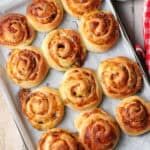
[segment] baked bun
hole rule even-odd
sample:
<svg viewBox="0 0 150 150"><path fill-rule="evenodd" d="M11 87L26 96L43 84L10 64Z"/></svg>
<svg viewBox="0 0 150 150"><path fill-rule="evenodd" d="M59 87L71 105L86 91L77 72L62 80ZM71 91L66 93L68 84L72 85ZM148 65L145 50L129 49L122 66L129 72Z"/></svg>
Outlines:
<svg viewBox="0 0 150 150"><path fill-rule="evenodd" d="M41 32L45 32L50 31L57 27L61 22L63 18L63 8L61 3L60 0L33 0L31 4L28 6L27 11L27 18L29 22L34 28L36 30Z"/></svg>
<svg viewBox="0 0 150 150"><path fill-rule="evenodd" d="M11 48L15 48L21 46L23 46L31 44L35 37L35 32L31 26L29 25L25 16L20 14L14 13L10 13L12 14L3 15L5 16L0 17L0 45L2 45Z"/></svg>
<svg viewBox="0 0 150 150"><path fill-rule="evenodd" d="M111 150L115 149L120 137L120 130L116 122L109 114L105 112L101 109L92 109L94 110L87 111L82 113L75 121L75 125L79 133L79 139L80 141L84 146L86 150Z"/></svg>
<svg viewBox="0 0 150 150"><path fill-rule="evenodd" d="M27 47L22 47L14 49L10 55L7 62L7 73L11 80L18 85L23 88L30 88L36 86L42 82L46 76L48 72L48 65L45 59L41 53L38 48L31 46L25 46Z"/></svg>
<svg viewBox="0 0 150 150"><path fill-rule="evenodd" d="M62 0L63 5L66 11L71 15L75 17L81 17L82 15L87 13L98 8L100 5L102 0Z"/></svg>
<svg viewBox="0 0 150 150"><path fill-rule="evenodd" d="M92 70L85 68L71 68L73 69L69 69L65 74L60 86L60 92L63 100L65 104L73 109L81 111L82 110L89 109L97 106L102 100L102 93L98 83L97 78L95 74Z"/></svg>
<svg viewBox="0 0 150 150"><path fill-rule="evenodd" d="M65 71L70 68L73 67L80 67L83 63L85 59L86 55L86 50L82 42L80 35L76 31L67 29L58 29L49 33L44 40L42 45L42 49L46 59L47 59L48 64L53 68L60 71Z"/></svg>
<svg viewBox="0 0 150 150"><path fill-rule="evenodd" d="M62 119L64 115L64 106L60 97L59 92L55 89L50 88L46 87L41 87L39 88L31 91L27 90L21 90L19 94L19 98L21 102L22 110L22 111L27 117L29 121L32 125L35 128L39 130L47 130L52 128L59 124Z"/></svg>
<svg viewBox="0 0 150 150"><path fill-rule="evenodd" d="M127 97L133 95L139 91L141 89L142 85L142 75L139 67L137 63L126 57L114 57L116 58L111 58L104 61L99 65L98 72L98 76L104 92L105 94L106 95L113 98L117 98L118 99Z"/></svg>
<svg viewBox="0 0 150 150"><path fill-rule="evenodd" d="M118 40L119 36L119 27L118 23L112 13L106 11L102 11L96 10L85 14L81 19L79 30L86 46L89 51L96 52L104 52L108 50L114 46Z"/></svg>
<svg viewBox="0 0 150 150"><path fill-rule="evenodd" d="M55 129L52 129L42 135L40 140L38 144L38 148L36 149L41 150L85 150L79 146L81 145L79 145L77 140L76 137L73 136L73 134L63 129L57 128L53 128Z"/></svg>
<svg viewBox="0 0 150 150"><path fill-rule="evenodd" d="M122 129L126 134L134 136L143 134L149 131L150 131L150 103L147 102L140 97L136 96L133 96L126 98L123 100L121 102L118 106L116 110L116 118L119 124Z"/></svg>

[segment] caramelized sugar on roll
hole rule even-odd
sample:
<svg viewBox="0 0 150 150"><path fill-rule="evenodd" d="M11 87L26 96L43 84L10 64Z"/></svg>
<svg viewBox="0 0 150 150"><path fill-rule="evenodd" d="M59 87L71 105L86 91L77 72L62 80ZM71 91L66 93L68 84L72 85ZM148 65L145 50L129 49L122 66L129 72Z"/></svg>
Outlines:
<svg viewBox="0 0 150 150"><path fill-rule="evenodd" d="M15 83L21 87L25 88L29 88L35 86L39 84L43 81L46 76L48 72L48 65L46 61L40 52L37 48L30 46L27 47L21 47L17 49L13 50L13 51L9 57L7 63L7 73L11 80Z"/></svg>
<svg viewBox="0 0 150 150"><path fill-rule="evenodd" d="M28 45L32 42L35 37L35 32L32 28L28 23L25 17L26 16L24 16L20 14L11 13L4 16L0 17L0 45L3 45L11 48L15 48L15 47Z"/></svg>
<svg viewBox="0 0 150 150"><path fill-rule="evenodd" d="M63 129L58 128L54 128L43 134L38 144L38 150L85 150L80 148L78 142L74 136L70 133L67 131Z"/></svg>
<svg viewBox="0 0 150 150"><path fill-rule="evenodd" d="M112 13L104 11L94 10L96 11L93 11L84 15L81 19L81 21L79 29L83 39L88 49L89 50L95 52L104 52L108 50L114 46L118 40L119 36L119 28L118 23L115 19Z"/></svg>
<svg viewBox="0 0 150 150"><path fill-rule="evenodd" d="M92 70L84 68L74 68L70 69L65 73L64 78L61 84L60 88L60 92L63 100L66 105L74 109L78 110L82 110L95 107L101 102L102 98L102 93L97 80L96 76Z"/></svg>
<svg viewBox="0 0 150 150"><path fill-rule="evenodd" d="M122 98L127 97L133 95L139 91L141 89L142 85L142 75L139 67L138 64L126 57L118 57L114 58L111 58L106 60L101 63L98 69L98 75L103 89L105 94L108 96L115 98Z"/></svg>
<svg viewBox="0 0 150 150"><path fill-rule="evenodd" d="M53 31L48 34L43 42L42 46L43 52L46 58L49 65L53 68L60 71L64 71L70 68L71 67L80 67L83 63L85 59L86 55L86 50L83 44L79 34L76 31L67 29L58 29L54 31Z"/></svg>
<svg viewBox="0 0 150 150"><path fill-rule="evenodd" d="M118 126L115 120L107 113L100 109L95 109L85 112L83 112L75 121L75 125L79 133L79 139L83 145L84 145L86 150L111 150L115 148L118 142L120 135L120 131Z"/></svg>
<svg viewBox="0 0 150 150"><path fill-rule="evenodd" d="M60 123L64 115L64 106L61 99L58 91L54 89L46 87L42 87L32 91L22 90L20 91L19 96L21 102L22 108L23 113L25 114L32 125L35 128L39 130L46 130L50 129L54 127Z"/></svg>
<svg viewBox="0 0 150 150"><path fill-rule="evenodd" d="M30 23L37 31L46 32L51 30L57 27L61 22L63 18L63 8L61 3L60 0L33 0L33 2L28 6L27 11L27 18Z"/></svg>
<svg viewBox="0 0 150 150"><path fill-rule="evenodd" d="M116 116L117 120L124 132L130 135L139 135L144 133L148 131L150 131L150 103L145 102L143 99L137 96L133 96L125 99L121 102L116 110Z"/></svg>
<svg viewBox="0 0 150 150"><path fill-rule="evenodd" d="M101 0L62 0L62 2L66 11L70 14L76 17L81 17L82 15L87 13L98 8L100 6L101 2Z"/></svg>

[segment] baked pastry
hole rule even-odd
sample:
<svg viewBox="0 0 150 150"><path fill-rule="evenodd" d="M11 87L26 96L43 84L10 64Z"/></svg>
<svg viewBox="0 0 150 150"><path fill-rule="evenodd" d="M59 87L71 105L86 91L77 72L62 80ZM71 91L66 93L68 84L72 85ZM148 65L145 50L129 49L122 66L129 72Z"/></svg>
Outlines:
<svg viewBox="0 0 150 150"><path fill-rule="evenodd" d="M19 46L23 46L31 44L35 37L35 32L31 26L29 25L25 16L20 14L14 13L10 13L12 14L3 15L5 16L0 17L0 45L2 45L11 48L15 48Z"/></svg>
<svg viewBox="0 0 150 150"><path fill-rule="evenodd" d="M114 46L118 40L119 36L119 27L118 23L112 13L106 11L102 11L96 10L85 14L81 19L79 30L86 46L89 51L96 52L104 52L108 50Z"/></svg>
<svg viewBox="0 0 150 150"><path fill-rule="evenodd" d="M122 129L126 134L134 136L143 134L149 131L150 131L150 103L147 102L140 97L138 96L133 96L126 98L122 101L121 102L118 106L116 110L116 118L119 124Z"/></svg>
<svg viewBox="0 0 150 150"><path fill-rule="evenodd" d="M61 22L63 18L63 8L61 3L60 0L33 0L31 4L28 6L27 11L27 18L29 22L34 28L36 30L41 32L45 32L50 31L57 27Z"/></svg>
<svg viewBox="0 0 150 150"><path fill-rule="evenodd" d="M92 110L84 112L75 120L75 125L79 133L79 139L84 146L86 150L113 150L116 146L119 140L120 136L120 130L118 126L116 121L107 113L105 112L101 109L92 109Z"/></svg>
<svg viewBox="0 0 150 150"><path fill-rule="evenodd" d="M70 68L65 74L60 86L60 90L61 96L65 104L73 109L78 110L83 110L92 108L97 106L102 100L102 93L98 83L97 78L95 74L92 70L85 68Z"/></svg>
<svg viewBox="0 0 150 150"><path fill-rule="evenodd" d="M113 98L117 98L118 99L127 97L133 95L139 91L141 89L142 85L142 75L139 67L137 63L126 57L114 57L116 58L111 58L104 61L99 65L98 72L98 76L104 92L105 94L106 95Z"/></svg>
<svg viewBox="0 0 150 150"><path fill-rule="evenodd" d="M77 17L81 17L82 15L87 13L98 8L100 5L102 0L62 0L63 5L66 11L73 16Z"/></svg>
<svg viewBox="0 0 150 150"><path fill-rule="evenodd" d="M40 88L30 91L24 89L20 91L19 96L19 100L20 98L23 113L26 115L29 121L32 125L35 128L39 130L46 130L50 129L54 127L60 123L64 115L64 106L60 97L59 93L56 89L45 87L40 87Z"/></svg>
<svg viewBox="0 0 150 150"><path fill-rule="evenodd" d="M71 67L80 67L83 63L85 59L86 55L86 50L81 40L79 33L75 32L77 31L66 29L58 29L53 31L48 34L43 42L42 47L42 49L46 59L47 59L48 64L53 68L60 71L65 71Z"/></svg>
<svg viewBox="0 0 150 150"><path fill-rule="evenodd" d="M85 149L81 148L78 142L74 136L73 135L73 134L63 129L57 128L53 128L55 129L52 129L42 135L40 140L38 144L38 148L36 149L41 150L83 150Z"/></svg>
<svg viewBox="0 0 150 150"><path fill-rule="evenodd" d="M12 53L10 55L7 62L7 73L11 80L15 83L21 87L26 88L30 88L36 86L42 82L46 76L48 72L48 65L45 59L41 53L38 48L31 46L25 46L27 47L22 47L14 49Z"/></svg>

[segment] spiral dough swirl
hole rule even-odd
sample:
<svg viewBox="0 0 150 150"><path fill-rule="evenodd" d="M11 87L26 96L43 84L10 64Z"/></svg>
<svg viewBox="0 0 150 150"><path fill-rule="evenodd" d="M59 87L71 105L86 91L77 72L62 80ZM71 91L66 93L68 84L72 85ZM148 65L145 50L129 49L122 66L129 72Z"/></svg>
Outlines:
<svg viewBox="0 0 150 150"><path fill-rule="evenodd" d="M31 47L25 47L14 50L9 57L7 63L7 71L8 75L15 83L24 88L29 88L37 85L42 82L48 72L48 66L44 58L37 48L33 47L29 46Z"/></svg>
<svg viewBox="0 0 150 150"><path fill-rule="evenodd" d="M113 15L109 12L107 12L95 10L96 11L93 11L84 15L81 20L80 27L79 29L83 39L88 49L89 50L95 52L103 52L108 50L115 45L115 44L118 40L119 36L119 28L118 23L115 19Z"/></svg>
<svg viewBox="0 0 150 150"><path fill-rule="evenodd" d="M100 6L101 2L101 0L62 0L62 2L64 6L64 7L68 13L76 17L81 17L82 15L87 13L98 8Z"/></svg>
<svg viewBox="0 0 150 150"><path fill-rule="evenodd" d="M117 57L115 58L107 59L101 63L98 69L98 72L101 84L105 94L108 96L115 98L122 98L130 96L134 94L140 90L142 86L142 75L139 67L136 63L129 59L125 57Z"/></svg>
<svg viewBox="0 0 150 150"><path fill-rule="evenodd" d="M98 105L101 101L101 99L102 93L99 87L97 79L93 71L89 69L83 68L74 68L70 69L65 73L64 78L61 84L60 88L60 92L63 100L64 100L65 104L74 109L81 110L93 107Z"/></svg>
<svg viewBox="0 0 150 150"><path fill-rule="evenodd" d="M131 96L133 97L129 97L123 100L123 102L118 106L117 111L117 119L122 129L129 134L138 135L143 133L147 131L147 129L150 130L150 116L149 112L150 104L146 103L143 99L137 96Z"/></svg>
<svg viewBox="0 0 150 150"><path fill-rule="evenodd" d="M62 6L60 2L60 0L35 0L28 6L27 11L27 18L28 20L31 24L37 31L46 32L51 30L57 27L61 22L63 18L63 10Z"/></svg>
<svg viewBox="0 0 150 150"><path fill-rule="evenodd" d="M62 129L56 128L49 130L47 133L43 134L39 142L38 146L38 150L82 150L84 149L80 149L77 139L70 133L69 132Z"/></svg>
<svg viewBox="0 0 150 150"><path fill-rule="evenodd" d="M11 48L16 48L14 47L29 45L33 40L35 36L35 31L31 28L27 22L26 17L20 14L11 13L13 14L8 14L0 18L0 44Z"/></svg>
<svg viewBox="0 0 150 150"><path fill-rule="evenodd" d="M118 141L120 134L119 128L113 118L103 111L98 109L96 109L82 113L77 119L76 122L76 126L79 132L79 138L87 150L105 150L114 149Z"/></svg>
<svg viewBox="0 0 150 150"><path fill-rule="evenodd" d="M83 63L85 59L86 55L86 50L81 40L80 36L76 31L64 29L58 29L54 31L53 31L47 35L47 36L43 42L42 47L44 54L48 62L51 67L56 69L60 71L64 71L70 68L71 67L80 67Z"/></svg>
<svg viewBox="0 0 150 150"><path fill-rule="evenodd" d="M31 92L26 90L22 90L19 95L22 107L22 109L24 113L28 118L28 119L32 125L34 127L39 130L46 130L54 127L62 120L64 113L64 107L59 95L58 91L54 89L46 87L41 87L41 88L31 91Z"/></svg>

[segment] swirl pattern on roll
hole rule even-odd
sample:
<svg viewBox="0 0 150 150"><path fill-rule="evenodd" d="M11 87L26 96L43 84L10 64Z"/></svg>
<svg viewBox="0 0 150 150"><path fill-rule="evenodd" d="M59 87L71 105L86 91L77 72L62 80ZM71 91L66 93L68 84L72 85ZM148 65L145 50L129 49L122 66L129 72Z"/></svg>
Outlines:
<svg viewBox="0 0 150 150"><path fill-rule="evenodd" d="M71 68L73 69L69 69L65 74L62 82L60 86L60 92L63 100L65 104L74 109L78 110L82 110L91 108L95 107L101 102L102 98L102 93L100 88L95 74L92 70L85 68Z"/></svg>
<svg viewBox="0 0 150 150"><path fill-rule="evenodd" d="M104 11L103 11L96 10L86 14L81 18L81 22L79 28L80 32L85 43L88 49L89 50L93 52L104 52L108 50L114 46L118 40L119 36L119 28L118 23L112 13Z"/></svg>
<svg viewBox="0 0 150 150"><path fill-rule="evenodd" d="M73 67L80 67L83 63L85 59L86 55L86 50L84 46L80 37L79 33L73 30L63 29L58 29L49 33L44 40L42 45L42 49L46 59L47 59L48 64L53 68L60 71L65 71L70 68Z"/></svg>
<svg viewBox="0 0 150 150"><path fill-rule="evenodd" d="M28 45L32 42L35 37L35 32L32 28L28 23L26 17L20 14L12 13L4 16L0 17L0 45L6 46L11 48L15 48L19 46L23 46Z"/></svg>
<svg viewBox="0 0 150 150"><path fill-rule="evenodd" d="M77 140L71 133L63 129L58 128L54 128L43 134L39 142L38 146L38 150L84 150L80 148Z"/></svg>
<svg viewBox="0 0 150 150"><path fill-rule="evenodd" d="M141 89L142 85L142 75L139 67L137 63L126 57L114 57L116 58L111 58L103 61L100 65L98 69L98 76L100 80L101 84L105 94L113 98L124 98L133 95L139 91Z"/></svg>
<svg viewBox="0 0 150 150"><path fill-rule="evenodd" d="M101 4L101 0L62 0L62 2L66 11L70 14L76 17L81 17L82 15L87 13L98 8Z"/></svg>
<svg viewBox="0 0 150 150"><path fill-rule="evenodd" d="M33 0L33 2L28 6L27 11L27 18L31 25L38 31L45 32L50 31L57 27L61 22L63 18L63 9L60 0Z"/></svg>
<svg viewBox="0 0 150 150"><path fill-rule="evenodd" d="M148 103L141 98L137 96L132 96L125 99L121 102L116 110L116 115L118 122L119 123L121 128L122 128L124 132L130 135L139 135L144 133L148 131L150 131L150 103Z"/></svg>
<svg viewBox="0 0 150 150"><path fill-rule="evenodd" d="M39 84L43 81L46 76L48 72L48 65L45 59L41 53L40 50L35 47L31 46L27 46L29 47L21 47L17 49L13 50L13 51L10 55L7 62L7 73L11 80L15 83L21 87L25 88L29 88L35 86Z"/></svg>
<svg viewBox="0 0 150 150"><path fill-rule="evenodd" d="M32 91L26 90L21 90L19 94L20 102L21 100L22 110L24 114L25 114L32 125L35 128L39 130L47 130L52 128L59 124L62 119L64 115L64 106L60 97L59 92L55 89L50 88L46 87L42 87Z"/></svg>
<svg viewBox="0 0 150 150"><path fill-rule="evenodd" d="M82 113L75 121L75 125L79 133L79 139L83 145L84 145L86 150L111 150L115 148L119 140L120 135L120 131L118 126L115 120L107 113L100 109L92 109L94 110L87 111Z"/></svg>

